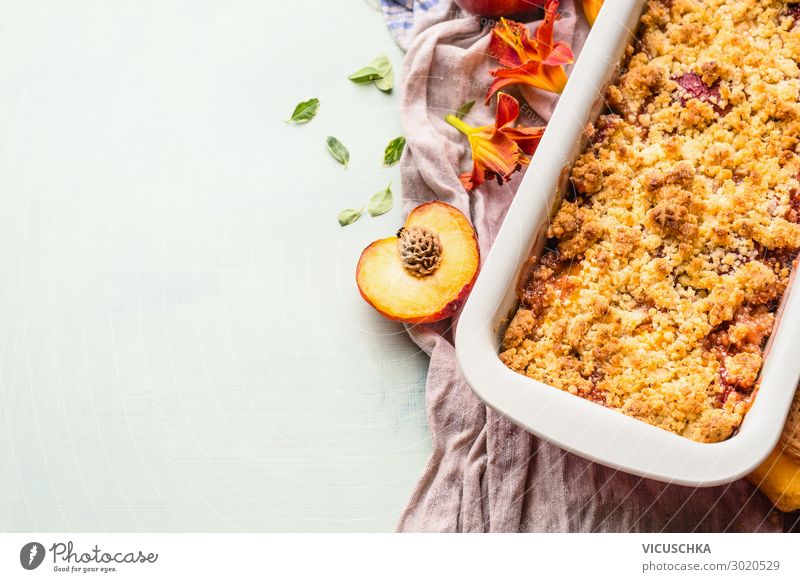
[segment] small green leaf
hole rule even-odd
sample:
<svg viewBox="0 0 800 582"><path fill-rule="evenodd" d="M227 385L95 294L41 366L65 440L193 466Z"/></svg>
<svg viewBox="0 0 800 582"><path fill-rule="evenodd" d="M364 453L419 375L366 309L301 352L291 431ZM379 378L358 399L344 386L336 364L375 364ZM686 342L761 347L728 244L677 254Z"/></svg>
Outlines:
<svg viewBox="0 0 800 582"><path fill-rule="evenodd" d="M306 123L315 117L318 111L320 103L319 99L313 98L309 100L301 102L296 106L290 118L286 123L295 123L299 124Z"/></svg>
<svg viewBox="0 0 800 582"><path fill-rule="evenodd" d="M471 100L465 102L460 105L455 114L458 119L463 119L470 111L475 104L475 100Z"/></svg>
<svg viewBox="0 0 800 582"><path fill-rule="evenodd" d="M380 78L382 74L377 69L371 66L367 66L360 69L354 73L348 76L348 79L356 83L367 83Z"/></svg>
<svg viewBox="0 0 800 582"><path fill-rule="evenodd" d="M388 73L382 77L374 81L376 87L382 91L387 93L392 91L394 84L394 76L391 68Z"/></svg>
<svg viewBox="0 0 800 582"><path fill-rule="evenodd" d="M344 227L351 224L360 218L363 212L364 208L363 207L360 209L346 209L342 211L338 214L338 219L340 226Z"/></svg>
<svg viewBox="0 0 800 582"><path fill-rule="evenodd" d="M374 194L370 199L367 207L370 215L374 217L381 215L389 211L393 206L393 198L391 190L391 183L384 189Z"/></svg>
<svg viewBox="0 0 800 582"><path fill-rule="evenodd" d="M405 137L401 136L390 141L386 147L384 153L384 166L391 166L397 163L400 159L404 150L406 143Z"/></svg>
<svg viewBox="0 0 800 582"><path fill-rule="evenodd" d="M392 67L391 63L389 59L386 55L380 55L367 65L376 69L379 73L381 77L385 77L387 75L392 72Z"/></svg>
<svg viewBox="0 0 800 582"><path fill-rule="evenodd" d="M352 81L361 84L374 82L379 89L385 92L389 92L393 89L394 81L393 69L390 61L388 57L384 55L380 55L372 60L367 66L363 67L348 77Z"/></svg>
<svg viewBox="0 0 800 582"><path fill-rule="evenodd" d="M346 168L348 167L350 157L349 152L345 146L336 138L329 135L326 139L327 148L333 157Z"/></svg>

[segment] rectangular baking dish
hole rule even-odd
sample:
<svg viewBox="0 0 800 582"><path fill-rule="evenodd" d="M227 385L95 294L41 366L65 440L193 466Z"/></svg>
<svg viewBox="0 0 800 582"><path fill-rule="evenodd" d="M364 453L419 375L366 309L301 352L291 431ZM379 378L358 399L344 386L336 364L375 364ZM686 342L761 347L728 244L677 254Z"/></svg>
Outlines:
<svg viewBox="0 0 800 582"><path fill-rule="evenodd" d="M516 284L521 270L533 251L540 252L553 208L559 202L558 192L565 184L570 166L582 149L585 124L595 120L602 106L606 86L615 77L622 54L637 26L645 0L617 0L605 3L572 71L569 80L458 322L455 345L459 365L468 384L486 404L536 435L578 455L627 472L667 482L695 486L711 486L733 481L759 466L778 441L800 374L800 295L792 281L777 314L777 324L766 350L759 391L738 432L726 441L711 444L695 442L516 373L504 365L498 357L500 341L510 313L518 304Z"/></svg>

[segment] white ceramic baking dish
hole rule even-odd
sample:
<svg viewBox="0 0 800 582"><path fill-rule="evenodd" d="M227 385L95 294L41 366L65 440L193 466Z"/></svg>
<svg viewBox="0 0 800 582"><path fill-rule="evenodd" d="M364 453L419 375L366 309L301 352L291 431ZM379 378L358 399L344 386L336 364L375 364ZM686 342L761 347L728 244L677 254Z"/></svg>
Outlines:
<svg viewBox="0 0 800 582"><path fill-rule="evenodd" d="M800 373L800 292L791 284L780 308L777 326L768 344L759 392L739 431L727 441L710 444L698 443L518 374L505 366L498 357L500 340L508 317L518 303L516 289L519 273L531 253L541 250L548 221L569 167L581 150L584 126L597 117L606 85L614 77L623 51L638 23L645 0L616 0L605 3L576 63L545 134L511 206L458 323L456 337L457 360L468 384L487 404L531 432L577 454L617 469L663 481L696 486L709 486L729 482L750 472L769 454L779 438Z"/></svg>

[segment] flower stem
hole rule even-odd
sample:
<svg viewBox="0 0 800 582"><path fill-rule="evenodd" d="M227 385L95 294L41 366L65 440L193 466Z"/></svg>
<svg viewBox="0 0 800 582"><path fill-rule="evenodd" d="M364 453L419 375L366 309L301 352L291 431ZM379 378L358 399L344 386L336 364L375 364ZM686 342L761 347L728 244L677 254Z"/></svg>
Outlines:
<svg viewBox="0 0 800 582"><path fill-rule="evenodd" d="M451 114L445 115L445 121L465 135L469 135L474 129L473 127L468 125L455 115Z"/></svg>

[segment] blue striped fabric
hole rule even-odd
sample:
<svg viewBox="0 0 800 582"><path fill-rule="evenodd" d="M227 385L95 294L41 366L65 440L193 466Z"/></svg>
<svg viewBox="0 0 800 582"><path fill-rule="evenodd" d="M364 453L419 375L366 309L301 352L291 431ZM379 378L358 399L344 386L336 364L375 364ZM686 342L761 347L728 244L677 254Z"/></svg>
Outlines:
<svg viewBox="0 0 800 582"><path fill-rule="evenodd" d="M380 0L383 14L388 27L396 41L401 47L407 48L410 35L416 20L421 17L427 12L440 4L441 0Z"/></svg>

